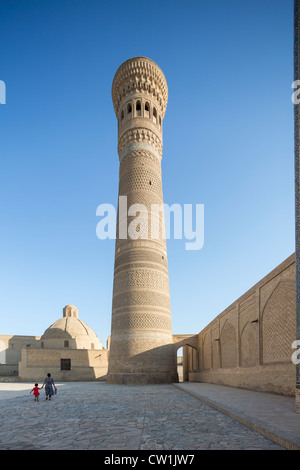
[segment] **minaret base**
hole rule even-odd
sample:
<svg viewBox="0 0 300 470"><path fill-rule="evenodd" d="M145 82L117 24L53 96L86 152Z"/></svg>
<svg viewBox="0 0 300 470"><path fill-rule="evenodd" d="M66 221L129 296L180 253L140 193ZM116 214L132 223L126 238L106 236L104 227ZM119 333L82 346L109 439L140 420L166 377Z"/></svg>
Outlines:
<svg viewBox="0 0 300 470"><path fill-rule="evenodd" d="M107 384L130 385L137 385L160 384L169 384L178 382L178 374L176 373L174 374L158 372L156 373L139 373L133 372L135 373L111 373L107 375L106 382Z"/></svg>

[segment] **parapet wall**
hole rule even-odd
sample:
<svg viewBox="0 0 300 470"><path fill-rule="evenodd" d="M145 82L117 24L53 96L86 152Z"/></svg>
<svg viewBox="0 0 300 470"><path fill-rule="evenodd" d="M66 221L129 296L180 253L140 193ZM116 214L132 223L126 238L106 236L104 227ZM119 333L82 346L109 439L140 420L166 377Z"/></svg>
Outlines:
<svg viewBox="0 0 300 470"><path fill-rule="evenodd" d="M100 350L92 349L88 350L78 349L22 349L22 357L19 366L19 379L22 381L35 381L40 382L45 378L47 373L50 372L55 381L82 381L105 380L108 364L108 352L104 349Z"/></svg>
<svg viewBox="0 0 300 470"><path fill-rule="evenodd" d="M0 376L18 376L18 364L21 359L21 350L24 348L40 348L40 337L34 336L3 335L0 335Z"/></svg>
<svg viewBox="0 0 300 470"><path fill-rule="evenodd" d="M207 327L198 334L198 349L188 346L184 347L185 361L188 366L188 376L190 381L195 381L213 383L287 395L295 395L295 382L296 372L291 357L294 350L292 344L296 338L295 274L295 255L293 254L214 319Z"/></svg>

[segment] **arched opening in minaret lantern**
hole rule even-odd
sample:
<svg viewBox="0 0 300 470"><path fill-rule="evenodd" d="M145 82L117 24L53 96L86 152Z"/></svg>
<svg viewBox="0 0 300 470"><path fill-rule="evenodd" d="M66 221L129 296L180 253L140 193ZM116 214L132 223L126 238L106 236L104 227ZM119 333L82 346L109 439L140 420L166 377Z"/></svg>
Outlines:
<svg viewBox="0 0 300 470"><path fill-rule="evenodd" d="M137 116L141 116L141 102L139 99L136 103L136 112Z"/></svg>

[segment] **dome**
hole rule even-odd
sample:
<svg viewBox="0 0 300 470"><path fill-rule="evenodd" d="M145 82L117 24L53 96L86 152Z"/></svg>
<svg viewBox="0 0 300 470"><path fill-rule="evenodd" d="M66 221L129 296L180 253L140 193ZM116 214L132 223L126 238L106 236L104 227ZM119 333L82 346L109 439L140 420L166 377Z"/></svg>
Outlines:
<svg viewBox="0 0 300 470"><path fill-rule="evenodd" d="M49 349L59 349L63 348L80 349L102 349L102 344L95 332L83 321L78 318L78 311L76 307L72 305L67 305L63 310L63 317L56 321L48 328L45 331L41 338L42 347Z"/></svg>

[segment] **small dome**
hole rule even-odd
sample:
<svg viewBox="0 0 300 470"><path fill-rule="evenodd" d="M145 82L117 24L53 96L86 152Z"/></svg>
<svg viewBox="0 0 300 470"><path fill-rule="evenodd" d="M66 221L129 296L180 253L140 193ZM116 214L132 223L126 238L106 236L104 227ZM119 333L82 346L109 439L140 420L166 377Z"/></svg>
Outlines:
<svg viewBox="0 0 300 470"><path fill-rule="evenodd" d="M78 318L78 309L73 305L67 305L63 310L63 317L74 317Z"/></svg>
<svg viewBox="0 0 300 470"><path fill-rule="evenodd" d="M78 318L78 309L72 305L67 305L63 310L63 317L56 321L48 328L45 331L41 338L41 342L45 348L57 349L68 347L72 349L102 349L102 344L94 331L84 322Z"/></svg>

